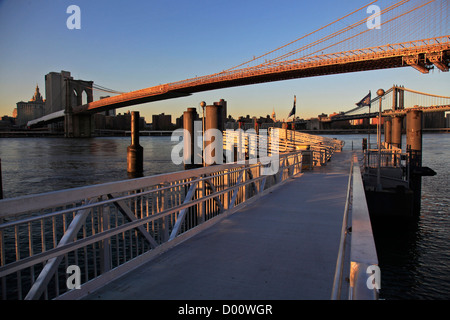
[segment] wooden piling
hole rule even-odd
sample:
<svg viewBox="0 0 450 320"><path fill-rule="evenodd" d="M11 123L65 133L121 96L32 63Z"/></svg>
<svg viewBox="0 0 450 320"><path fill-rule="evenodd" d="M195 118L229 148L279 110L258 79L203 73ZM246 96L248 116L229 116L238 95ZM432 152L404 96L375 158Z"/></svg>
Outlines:
<svg viewBox="0 0 450 320"><path fill-rule="evenodd" d="M218 104L213 105L206 105L205 126L205 137L207 131L213 129L219 130L222 134L223 130L223 116L222 105ZM214 137L206 137L205 144L205 151L210 144L214 143L214 146L219 148L219 151L215 148L211 150L210 154L204 153L204 157L207 165L218 164L216 160L220 157L221 161L224 155L216 153L223 153L221 147L223 147L223 141L216 141L217 137L213 136Z"/></svg>
<svg viewBox="0 0 450 320"><path fill-rule="evenodd" d="M195 152L197 151L195 137L196 136L195 131L195 120L199 118L195 108L188 108L183 114L183 126L184 130L183 141L183 154L184 168L187 170L203 166L201 163L195 163L196 156Z"/></svg>
<svg viewBox="0 0 450 320"><path fill-rule="evenodd" d="M396 116L392 117L391 137L391 144L396 147L401 149L402 147L402 127L403 117L401 116Z"/></svg>
<svg viewBox="0 0 450 320"><path fill-rule="evenodd" d="M392 120L389 118L385 118L384 127L384 137L385 141L387 144L391 144L392 142Z"/></svg>
<svg viewBox="0 0 450 320"><path fill-rule="evenodd" d="M127 170L129 178L135 178L143 176L143 148L139 142L139 121L140 117L138 111L133 111L131 114L131 145L127 149Z"/></svg>

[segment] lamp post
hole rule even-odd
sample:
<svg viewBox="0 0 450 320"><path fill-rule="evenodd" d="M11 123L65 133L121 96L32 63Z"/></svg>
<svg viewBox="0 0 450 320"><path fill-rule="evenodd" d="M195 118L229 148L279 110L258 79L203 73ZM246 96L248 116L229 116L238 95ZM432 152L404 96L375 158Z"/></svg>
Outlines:
<svg viewBox="0 0 450 320"><path fill-rule="evenodd" d="M381 191L382 190L381 179L381 123L382 115L381 117L382 107L382 97L384 96L385 92L382 88L377 90L377 94L379 97L379 110L377 128L378 151L378 155L377 178L377 191Z"/></svg>
<svg viewBox="0 0 450 320"><path fill-rule="evenodd" d="M205 131L205 110L206 102L204 101L203 100L200 104L200 105L202 109L202 160L203 166L206 166L205 157L205 142L204 144L205 138L204 139ZM197 143L196 141L195 143Z"/></svg>

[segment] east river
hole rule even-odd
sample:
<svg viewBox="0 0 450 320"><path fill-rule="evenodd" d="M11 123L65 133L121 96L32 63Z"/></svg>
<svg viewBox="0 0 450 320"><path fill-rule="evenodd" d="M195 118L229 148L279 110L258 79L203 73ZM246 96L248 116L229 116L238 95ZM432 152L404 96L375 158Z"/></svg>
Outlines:
<svg viewBox="0 0 450 320"><path fill-rule="evenodd" d="M381 298L389 300L404 299L450 299L450 175L450 134L441 133L423 134L423 165L435 170L438 175L422 178L422 196L420 216L412 221L386 221L383 237L376 243L381 272ZM3 182L3 197L7 198L127 179L126 149L130 142L130 137L101 137L89 139L40 138L0 138L0 154ZM140 137L140 143L144 149L144 176L178 171L183 169L182 165L173 164L170 157L172 148L178 142L172 142L169 136ZM361 149L362 140L368 134L327 135L345 141L345 149ZM375 142L377 136L373 135L370 141Z"/></svg>

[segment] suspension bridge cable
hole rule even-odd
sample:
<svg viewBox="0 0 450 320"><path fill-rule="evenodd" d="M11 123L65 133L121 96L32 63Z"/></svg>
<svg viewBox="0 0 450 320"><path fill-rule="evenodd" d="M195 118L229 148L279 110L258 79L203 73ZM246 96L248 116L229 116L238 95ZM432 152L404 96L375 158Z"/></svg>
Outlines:
<svg viewBox="0 0 450 320"><path fill-rule="evenodd" d="M450 97L448 96L443 96L431 94L418 91L402 87L395 86L395 88L396 88L413 93L414 93L427 96L435 97L437 98L450 99Z"/></svg>
<svg viewBox="0 0 450 320"><path fill-rule="evenodd" d="M227 72L240 67L244 65L257 60L272 53L282 49L309 36L318 32L342 20L350 16L364 8L378 1L379 0L374 0L368 4L334 21L320 28L301 37L282 46L264 54L247 61L226 70L224 71Z"/></svg>

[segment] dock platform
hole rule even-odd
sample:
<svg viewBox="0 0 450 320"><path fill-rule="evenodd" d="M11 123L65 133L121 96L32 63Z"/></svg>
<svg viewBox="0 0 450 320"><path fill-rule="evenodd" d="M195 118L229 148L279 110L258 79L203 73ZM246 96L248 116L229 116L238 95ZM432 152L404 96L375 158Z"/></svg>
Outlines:
<svg viewBox="0 0 450 320"><path fill-rule="evenodd" d="M140 266L85 297L85 299L186 300L253 300L330 299L339 247L343 216L346 200L346 192L352 155L352 151L343 151L335 154L328 164L300 174L250 204Z"/></svg>

